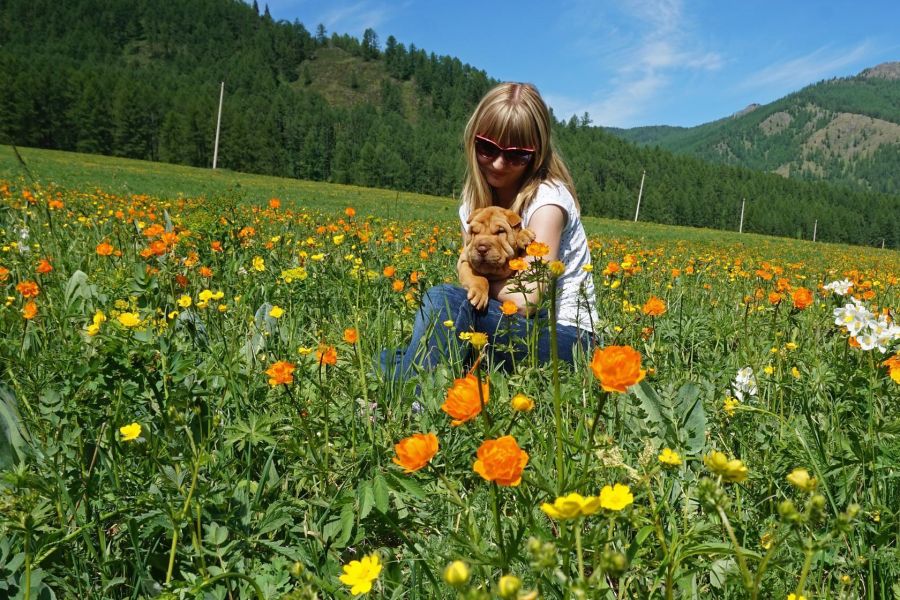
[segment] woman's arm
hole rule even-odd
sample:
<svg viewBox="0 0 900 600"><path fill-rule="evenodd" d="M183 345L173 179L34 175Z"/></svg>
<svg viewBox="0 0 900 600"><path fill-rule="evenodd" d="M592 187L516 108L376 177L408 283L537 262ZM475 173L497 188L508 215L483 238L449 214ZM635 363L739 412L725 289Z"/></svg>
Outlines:
<svg viewBox="0 0 900 600"><path fill-rule="evenodd" d="M566 216L564 210L558 205L548 204L537 209L532 216L527 227L535 233L535 241L546 244L549 248L549 252L543 259L548 262L558 259L561 235L566 223ZM516 286L507 280L491 281L490 296L502 302L508 300L517 304L519 315L528 316L534 311L534 307L540 302L542 291L535 285L525 294L515 290ZM530 262L536 259L532 257L525 257Z"/></svg>

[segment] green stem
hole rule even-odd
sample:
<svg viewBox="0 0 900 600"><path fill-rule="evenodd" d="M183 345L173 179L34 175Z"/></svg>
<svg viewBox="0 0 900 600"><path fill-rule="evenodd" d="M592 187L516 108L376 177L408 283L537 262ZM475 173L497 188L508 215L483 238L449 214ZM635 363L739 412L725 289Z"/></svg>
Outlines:
<svg viewBox="0 0 900 600"><path fill-rule="evenodd" d="M550 342L552 377L554 413L554 418L556 426L556 463L558 476L557 489L557 494L562 495L565 484L565 467L563 447L563 427L561 409L561 400L559 370L559 362L557 332L557 303L556 294L557 280L553 276L550 283Z"/></svg>
<svg viewBox="0 0 900 600"><path fill-rule="evenodd" d="M742 579L745 589L751 591L752 582L746 560L741 550L741 547L737 539L729 520L722 507L717 506L717 511L735 550L735 555L742 574Z"/></svg>
<svg viewBox="0 0 900 600"><path fill-rule="evenodd" d="M581 532L582 525L581 520L576 520L573 525L575 529L575 536L576 552L578 567L579 580L584 582L584 566L582 545Z"/></svg>
<svg viewBox="0 0 900 600"><path fill-rule="evenodd" d="M798 597L802 594L809 571L815 551L809 547L806 551L806 555L799 580L795 592Z"/></svg>
<svg viewBox="0 0 900 600"><path fill-rule="evenodd" d="M186 518L192 496L194 492L198 478L200 464L199 456L195 456L191 485L179 518L177 523L173 523L173 538L171 546L165 583L170 583L173 570L179 534L179 527L181 522Z"/></svg>
<svg viewBox="0 0 900 600"><path fill-rule="evenodd" d="M496 483L492 483L491 491L492 495L493 512L494 516L497 535L498 545L500 551L502 566L504 570L507 568L508 564L507 558L505 550L502 529L502 522L500 517L499 504L499 496Z"/></svg>

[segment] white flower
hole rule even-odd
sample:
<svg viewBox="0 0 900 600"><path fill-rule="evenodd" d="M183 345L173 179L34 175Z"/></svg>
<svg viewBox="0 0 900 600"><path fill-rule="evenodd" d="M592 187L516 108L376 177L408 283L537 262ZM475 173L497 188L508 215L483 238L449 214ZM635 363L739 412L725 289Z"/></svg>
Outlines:
<svg viewBox="0 0 900 600"><path fill-rule="evenodd" d="M853 286L853 282L846 279L838 281L834 281L824 286L823 285L824 289L829 290L838 295L843 296L849 293L850 288Z"/></svg>
<svg viewBox="0 0 900 600"><path fill-rule="evenodd" d="M860 302L854 298L852 303L848 303L840 308L834 309L833 314L835 318L835 325L847 328L851 335L856 336L862 331L873 318L873 314Z"/></svg>
<svg viewBox="0 0 900 600"><path fill-rule="evenodd" d="M734 380L731 385L732 395L740 401L744 401L744 393L752 396L756 396L758 392L757 384L752 367L748 366L738 371Z"/></svg>

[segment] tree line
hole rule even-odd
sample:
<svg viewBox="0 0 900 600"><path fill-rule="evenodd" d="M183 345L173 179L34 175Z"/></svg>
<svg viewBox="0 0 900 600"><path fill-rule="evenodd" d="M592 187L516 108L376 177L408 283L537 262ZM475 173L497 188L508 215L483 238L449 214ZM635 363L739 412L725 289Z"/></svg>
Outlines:
<svg viewBox="0 0 900 600"><path fill-rule="evenodd" d="M382 45L375 30L367 30L361 39L327 32L320 24L311 33L301 22L274 21L268 12L236 0L195 0L173 4L158 0L77 0L61 3L44 0L6 0L0 7L0 89L0 142L209 167L211 161L220 80L226 82L218 166L233 170L446 195L458 193L464 172L461 135L467 117L485 91L496 82L483 71L388 37ZM631 219L642 171L648 173L640 218L661 223L736 229L742 197L749 199L744 230L793 237L811 237L814 218L818 220L818 239L900 247L900 200L895 196L846 190L677 156L658 149L639 148L591 125L589 115L555 120L554 140L572 170L585 214ZM325 48L375 69L379 77L359 103L342 103L319 92L309 67L322 58ZM341 66L318 63L317 77L339 77Z"/></svg>

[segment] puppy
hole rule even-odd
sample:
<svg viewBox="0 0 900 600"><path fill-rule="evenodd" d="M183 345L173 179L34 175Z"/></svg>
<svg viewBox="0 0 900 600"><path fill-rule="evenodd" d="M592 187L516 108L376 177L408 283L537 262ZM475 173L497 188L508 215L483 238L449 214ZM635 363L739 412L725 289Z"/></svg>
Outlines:
<svg viewBox="0 0 900 600"><path fill-rule="evenodd" d="M530 230L522 227L522 220L514 211L492 206L474 210L467 221L468 230L464 235L464 244L457 265L458 274L461 285L467 290L468 299L474 307L480 310L488 306L490 281L505 279L511 276L512 272L508 265L509 260L523 255L527 245L534 241L536 235Z"/></svg>

